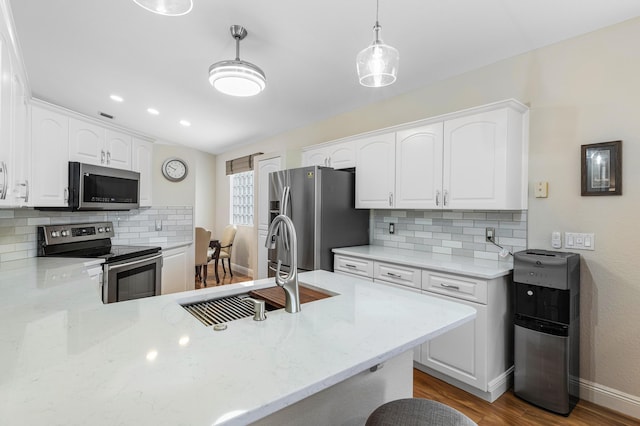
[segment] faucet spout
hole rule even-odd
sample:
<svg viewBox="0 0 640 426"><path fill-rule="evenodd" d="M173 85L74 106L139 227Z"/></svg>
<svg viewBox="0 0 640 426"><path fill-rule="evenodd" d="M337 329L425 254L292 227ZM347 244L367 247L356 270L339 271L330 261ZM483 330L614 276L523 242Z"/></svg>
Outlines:
<svg viewBox="0 0 640 426"><path fill-rule="evenodd" d="M277 285L283 288L285 292L285 311L291 313L295 313L300 311L300 307L299 288L297 272L297 235L293 223L290 218L282 213L274 218L270 225L268 232L266 246L268 247L273 238L280 229L283 228L282 235L290 249L291 255L291 262L290 269L285 276L281 271L282 261L278 259L275 281Z"/></svg>

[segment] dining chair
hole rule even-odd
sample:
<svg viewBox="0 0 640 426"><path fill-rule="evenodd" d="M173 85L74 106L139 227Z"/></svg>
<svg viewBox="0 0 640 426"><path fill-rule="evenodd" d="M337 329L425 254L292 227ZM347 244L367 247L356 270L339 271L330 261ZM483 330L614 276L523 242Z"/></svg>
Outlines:
<svg viewBox="0 0 640 426"><path fill-rule="evenodd" d="M214 266L215 270L216 281L219 285L218 265L218 261L221 260L224 273L226 276L226 269L224 260L227 259L228 267L231 277L233 277L230 260L231 258L232 248L235 237L238 228L234 225L228 225L224 228L222 236L218 243L217 247L209 247L209 261L214 260L215 262Z"/></svg>
<svg viewBox="0 0 640 426"><path fill-rule="evenodd" d="M202 281L204 286L206 286L207 270L207 265L211 259L209 256L209 245L211 238L211 231L201 227L195 227L195 259L196 277Z"/></svg>

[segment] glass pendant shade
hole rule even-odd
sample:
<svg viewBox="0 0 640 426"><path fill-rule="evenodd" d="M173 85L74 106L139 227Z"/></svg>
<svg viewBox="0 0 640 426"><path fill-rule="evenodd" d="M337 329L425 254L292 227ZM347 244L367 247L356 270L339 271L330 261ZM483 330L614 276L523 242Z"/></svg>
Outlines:
<svg viewBox="0 0 640 426"><path fill-rule="evenodd" d="M211 66L209 70L209 81L212 86L219 91L228 95L241 97L254 96L261 92L266 86L266 79L264 74L261 69L254 65L244 61L230 60L216 63Z"/></svg>
<svg viewBox="0 0 640 426"><path fill-rule="evenodd" d="M222 93L233 96L244 97L258 95L266 86L266 78L264 72L254 64L239 59L239 42L246 37L247 33L246 29L238 25L233 25L230 29L232 37L236 40L236 59L217 62L210 66L209 71L209 82L214 88Z"/></svg>
<svg viewBox="0 0 640 426"><path fill-rule="evenodd" d="M134 0L135 3L147 10L155 13L167 16L180 16L189 13L193 7L193 0Z"/></svg>
<svg viewBox="0 0 640 426"><path fill-rule="evenodd" d="M357 70L360 84L367 87L383 87L391 84L396 81L399 63L399 54L398 50L384 43L379 37L380 26L376 23L374 30L375 39L371 45L359 52L357 56Z"/></svg>

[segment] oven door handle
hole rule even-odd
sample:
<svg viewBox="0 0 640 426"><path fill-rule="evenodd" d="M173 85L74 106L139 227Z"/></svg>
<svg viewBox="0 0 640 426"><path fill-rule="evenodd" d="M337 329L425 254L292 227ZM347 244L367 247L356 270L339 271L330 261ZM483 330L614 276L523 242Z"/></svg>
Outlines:
<svg viewBox="0 0 640 426"><path fill-rule="evenodd" d="M124 263L120 264L116 264L112 266L108 264L106 264L109 270L112 270L120 268L133 266L138 264L145 263L149 261L154 260L161 258L163 257L162 253L160 253L151 256L137 259L131 262Z"/></svg>

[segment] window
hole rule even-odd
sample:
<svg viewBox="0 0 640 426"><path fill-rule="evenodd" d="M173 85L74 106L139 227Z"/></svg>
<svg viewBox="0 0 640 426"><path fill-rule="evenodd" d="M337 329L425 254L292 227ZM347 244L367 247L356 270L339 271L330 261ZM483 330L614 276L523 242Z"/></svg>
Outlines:
<svg viewBox="0 0 640 426"><path fill-rule="evenodd" d="M253 225L253 202L254 174L253 170L230 175L230 204L231 208L230 217L233 224L238 225Z"/></svg>

